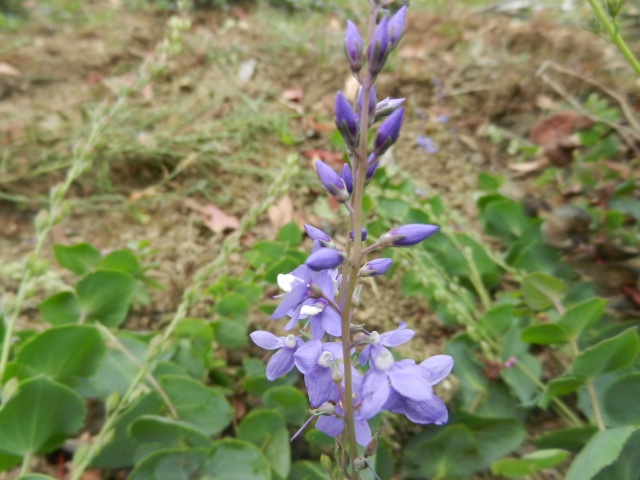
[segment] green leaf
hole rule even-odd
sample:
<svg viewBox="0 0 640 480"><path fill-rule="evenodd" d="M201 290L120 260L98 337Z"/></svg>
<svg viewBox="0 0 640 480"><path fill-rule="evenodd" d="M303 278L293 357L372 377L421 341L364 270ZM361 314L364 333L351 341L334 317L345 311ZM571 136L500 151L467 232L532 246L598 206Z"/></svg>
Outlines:
<svg viewBox="0 0 640 480"><path fill-rule="evenodd" d="M614 463L604 468L596 475L595 480L637 480L640 469L640 457L638 453L640 450L640 431L636 430L626 442L623 449Z"/></svg>
<svg viewBox="0 0 640 480"><path fill-rule="evenodd" d="M138 418L132 423L129 429L129 433L140 445L136 452L136 458L141 459L157 450L168 448L182 448L186 447L203 448L207 448L211 446L212 441L209 436L193 426L189 423L160 416L152 415L146 415Z"/></svg>
<svg viewBox="0 0 640 480"><path fill-rule="evenodd" d="M291 452L289 438L284 417L278 411L263 409L254 409L239 423L237 434L238 438L245 440L253 444L260 449L265 456L275 473L281 478L286 478L290 470L291 458Z"/></svg>
<svg viewBox="0 0 640 480"><path fill-rule="evenodd" d="M44 377L35 377L20 384L18 392L6 403L0 409L0 450L13 454L20 455L49 452L62 444L68 436L75 434L81 427L86 411L84 404L81 398L66 386L56 383Z"/></svg>
<svg viewBox="0 0 640 480"><path fill-rule="evenodd" d="M215 313L228 318L245 318L249 311L249 304L245 297L235 292L232 292L225 295L215 306Z"/></svg>
<svg viewBox="0 0 640 480"><path fill-rule="evenodd" d="M592 378L602 373L625 368L631 365L635 362L640 351L640 340L637 333L636 328L632 328L612 338L607 339L583 351L573 360L570 372L573 375L584 378Z"/></svg>
<svg viewBox="0 0 640 480"><path fill-rule="evenodd" d="M207 459L207 451L204 449L164 449L152 453L139 463L129 476L129 480L190 480L207 478L202 475L202 471Z"/></svg>
<svg viewBox="0 0 640 480"><path fill-rule="evenodd" d="M6 471L13 467L21 464L23 459L22 455L15 455L0 451L0 472Z"/></svg>
<svg viewBox="0 0 640 480"><path fill-rule="evenodd" d="M640 410L638 407L638 400L640 397L640 373L633 373L633 374L622 377L612 382L604 393L602 406L608 417L616 422L617 425L640 424Z"/></svg>
<svg viewBox="0 0 640 480"><path fill-rule="evenodd" d="M285 274L290 272L294 270L299 266L301 262L294 258L290 256L285 256L269 266L264 274L264 278L266 282L271 283L277 283L277 276L280 274Z"/></svg>
<svg viewBox="0 0 640 480"><path fill-rule="evenodd" d="M47 475L37 474L29 474L27 475L21 476L17 479L20 480L56 480L55 478Z"/></svg>
<svg viewBox="0 0 640 480"><path fill-rule="evenodd" d="M287 421L289 423L297 426L302 425L309 415L308 410L308 404L307 397L298 389L291 386L277 386L267 390L262 396L262 402L264 406L275 410L281 413Z"/></svg>
<svg viewBox="0 0 640 480"><path fill-rule="evenodd" d="M519 203L504 199L506 200L491 201L481 211L480 219L487 233L494 236L509 240L516 239L521 236L527 224L528 220L524 214L522 205Z"/></svg>
<svg viewBox="0 0 640 480"><path fill-rule="evenodd" d="M491 470L494 475L505 476L509 478L517 478L538 473L543 469L553 467L565 460L570 453L566 451L557 449L548 449L546 450L539 450L528 454L518 459L514 458L505 458L492 463Z"/></svg>
<svg viewBox="0 0 640 480"><path fill-rule="evenodd" d="M106 348L101 335L94 327L87 325L65 325L48 329L32 337L25 343L17 354L16 361L19 365L26 367L35 374L46 374L54 380L63 382L79 376L85 377L93 374L97 369L103 357Z"/></svg>
<svg viewBox="0 0 640 480"><path fill-rule="evenodd" d="M553 398L573 392L584 385L584 379L571 376L566 377L558 377L551 380L547 385L543 395L539 403L541 408L545 408L546 409Z"/></svg>
<svg viewBox="0 0 640 480"><path fill-rule="evenodd" d="M598 430L596 426L585 426L581 427L575 427L552 431L548 433L541 435L534 439L535 448L546 449L551 449L556 448L576 452L580 451L589 440Z"/></svg>
<svg viewBox="0 0 640 480"><path fill-rule="evenodd" d="M79 275L84 275L94 270L100 261L101 257L101 253L94 247L87 243L80 243L75 245L69 246L58 244L54 244L53 249L55 258L61 266Z"/></svg>
<svg viewBox="0 0 640 480"><path fill-rule="evenodd" d="M102 270L117 271L128 274L134 277L138 277L142 273L142 269L135 255L128 250L116 250L106 255L98 265L98 270Z"/></svg>
<svg viewBox="0 0 640 480"><path fill-rule="evenodd" d="M64 291L53 295L42 302L38 307L44 321L53 325L59 325L77 323L80 319L82 314L79 300L75 292Z"/></svg>
<svg viewBox="0 0 640 480"><path fill-rule="evenodd" d="M554 302L558 302L561 298L564 291L564 283L557 278L540 273L533 273L524 278L522 285L522 291L525 301L530 308L534 310L544 310L554 305Z"/></svg>
<svg viewBox="0 0 640 480"><path fill-rule="evenodd" d="M112 271L98 271L90 274L77 284L76 289L83 318L87 321L97 321L109 327L116 327L124 322L133 296L137 287L136 281L128 274Z"/></svg>
<svg viewBox="0 0 640 480"><path fill-rule="evenodd" d="M224 439L214 443L208 454L208 458L202 473L208 478L212 478L242 480L271 480L271 470L268 462L262 453L252 444L244 441L233 439Z"/></svg>
<svg viewBox="0 0 640 480"><path fill-rule="evenodd" d="M248 343L248 335L247 331L248 327L247 322L243 318L231 319L222 318L217 320L214 324L214 333L217 343L222 347L230 350L238 348Z"/></svg>
<svg viewBox="0 0 640 480"><path fill-rule="evenodd" d="M287 480L330 480L329 475L325 472L322 469L318 464L304 460L294 462L291 468L291 471Z"/></svg>
<svg viewBox="0 0 640 480"><path fill-rule="evenodd" d="M594 435L586 446L578 455L575 459L565 477L565 480L589 480L595 477L601 470L615 462L618 458L626 442L633 433L639 429L635 426L627 426L601 431Z"/></svg>
<svg viewBox="0 0 640 480"><path fill-rule="evenodd" d="M217 391L204 385L197 381L190 378L179 376L166 376L159 379L160 384L170 399L176 410L180 419L193 425L197 428L209 435L214 435L220 432L230 424L234 412L225 397Z"/></svg>
<svg viewBox="0 0 640 480"><path fill-rule="evenodd" d="M277 237L281 242L291 245L295 245L299 244L302 240L302 232L296 223L297 222L292 221L283 226L278 230Z"/></svg>
<svg viewBox="0 0 640 480"><path fill-rule="evenodd" d="M600 319L604 312L606 305L606 301L599 298L592 298L568 309L561 318L558 323L564 327L570 334L572 339L577 339L584 330Z"/></svg>
<svg viewBox="0 0 640 480"><path fill-rule="evenodd" d="M546 324L532 325L524 329L520 336L520 340L527 343L544 345L567 343L570 339L570 332L563 326L557 323L548 323Z"/></svg>

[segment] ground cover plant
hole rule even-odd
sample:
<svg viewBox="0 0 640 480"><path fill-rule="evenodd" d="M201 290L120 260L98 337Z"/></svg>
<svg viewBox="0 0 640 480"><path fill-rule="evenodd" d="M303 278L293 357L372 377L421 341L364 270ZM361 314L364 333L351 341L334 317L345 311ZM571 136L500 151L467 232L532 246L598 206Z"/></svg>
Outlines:
<svg viewBox="0 0 640 480"><path fill-rule="evenodd" d="M322 4L139 2L103 5L61 1L47 6L18 2L1 3L0 92L2 163L0 194L4 231L1 241L0 469L4 478L276 478L291 479L638 478L638 371L639 249L638 128L634 99L623 94L634 89L633 6L593 0L587 8L532 11L473 2L453 6L349 3ZM578 18L592 32L575 28Z"/></svg>

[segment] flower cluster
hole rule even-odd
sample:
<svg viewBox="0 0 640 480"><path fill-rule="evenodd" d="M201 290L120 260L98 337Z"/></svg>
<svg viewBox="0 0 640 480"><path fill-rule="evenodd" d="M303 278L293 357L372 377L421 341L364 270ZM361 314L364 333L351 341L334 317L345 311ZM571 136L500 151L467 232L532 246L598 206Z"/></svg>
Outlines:
<svg viewBox="0 0 640 480"><path fill-rule="evenodd" d="M335 123L345 143L347 161L338 172L320 160L315 161L320 182L330 195L345 206L350 216L348 241L343 250L329 235L316 227L305 225L306 234L313 240L313 249L304 263L291 272L279 275L278 284L283 292L271 319L288 318L284 330L293 333L280 337L265 331L251 333L252 341L262 348L276 351L267 364L267 379L273 380L296 368L303 376L317 429L335 438L343 434L346 422L351 422L353 435L358 443L366 447L373 439L367 420L384 411L403 414L413 422L421 424L441 424L447 421L448 413L444 404L434 393L432 387L448 375L453 366L452 358L445 355L433 356L418 364L409 359L397 360L390 349L408 342L416 334L402 322L395 330L379 333L351 324L355 307L359 306L360 278L383 275L394 264L390 258L365 258L383 248L412 246L427 239L438 231L437 225L411 224L395 227L372 242L362 226L361 205L364 190L375 174L380 158L398 140L404 114L403 99L386 98L377 102L373 83L404 32L406 6L392 14L383 9L381 4L372 2L372 19L381 18L369 29L373 32L366 50L355 23L347 22L344 46L349 67L361 86L353 104L339 91L335 99ZM380 121L371 146L367 144L367 130Z"/></svg>

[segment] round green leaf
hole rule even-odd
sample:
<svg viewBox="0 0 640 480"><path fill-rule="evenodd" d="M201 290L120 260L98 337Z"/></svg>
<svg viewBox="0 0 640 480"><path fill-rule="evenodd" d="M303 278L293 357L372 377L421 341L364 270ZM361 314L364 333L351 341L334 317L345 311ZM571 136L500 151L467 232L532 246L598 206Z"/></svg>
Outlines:
<svg viewBox="0 0 640 480"><path fill-rule="evenodd" d="M308 461L303 460L295 462L292 466L288 480L330 480L329 476L318 464Z"/></svg>
<svg viewBox="0 0 640 480"><path fill-rule="evenodd" d="M546 324L532 325L524 329L520 336L521 341L533 344L545 345L567 343L570 339L570 332L563 326L557 323L548 323Z"/></svg>
<svg viewBox="0 0 640 480"><path fill-rule="evenodd" d="M638 354L640 350L640 340L635 327L625 331L614 337L606 339L591 347L583 351L573 360L571 368L571 374L583 378L592 378L602 373L625 368L636 362Z"/></svg>
<svg viewBox="0 0 640 480"><path fill-rule="evenodd" d="M231 439L224 439L214 443L208 454L208 458L202 473L206 478L242 480L271 480L272 476L270 467L268 462L262 453L252 444L241 440Z"/></svg>
<svg viewBox="0 0 640 480"><path fill-rule="evenodd" d="M518 478L536 473L546 468L550 468L562 462L570 453L566 451L557 449L537 450L518 459L514 458L505 458L492 463L491 468L493 474L499 475L511 478Z"/></svg>
<svg viewBox="0 0 640 480"><path fill-rule="evenodd" d="M47 375L53 379L63 382L74 377L87 377L96 371L105 352L105 345L101 335L94 327L87 325L65 325L48 329L30 338L19 351L15 361L21 366L27 367L30 372Z"/></svg>
<svg viewBox="0 0 640 480"><path fill-rule="evenodd" d="M640 397L640 373L636 373L620 378L611 383L604 393L603 402L603 408L606 412L608 417L615 421L619 425L623 425L636 424L640 423L640 410L638 407L638 400Z"/></svg>
<svg viewBox="0 0 640 480"><path fill-rule="evenodd" d="M212 442L209 436L188 423L160 416L150 415L140 417L133 422L129 429L129 433L140 445L136 451L136 458L141 459L147 455L161 449L190 447L199 448L206 448L210 447Z"/></svg>
<svg viewBox="0 0 640 480"><path fill-rule="evenodd" d="M137 286L136 281L128 274L112 271L98 271L90 274L78 283L76 287L83 318L88 321L97 321L109 327L117 327L125 320L129 307Z"/></svg>
<svg viewBox="0 0 640 480"><path fill-rule="evenodd" d="M208 435L216 435L230 424L234 412L227 400L221 393L204 385L197 381L187 377L170 375L160 378L159 383L165 391L177 411L179 419L193 425Z"/></svg>
<svg viewBox="0 0 640 480"><path fill-rule="evenodd" d="M598 430L596 426L583 426L551 431L534 439L535 448L550 449L561 449L576 452L582 449L589 440Z"/></svg>
<svg viewBox="0 0 640 480"><path fill-rule="evenodd" d="M571 334L572 338L578 338L584 329L596 322L603 315L606 305L606 301L600 298L592 298L572 307L566 311L558 323L567 329Z"/></svg>
<svg viewBox="0 0 640 480"><path fill-rule="evenodd" d="M296 245L301 242L302 238L302 232L296 223L297 222L292 221L283 226L278 230L277 237L281 242L291 245Z"/></svg>
<svg viewBox="0 0 640 480"><path fill-rule="evenodd" d="M202 449L167 449L157 451L149 455L141 462L136 467L130 475L128 480L185 480L202 479L202 468L207 458L206 450Z"/></svg>
<svg viewBox="0 0 640 480"><path fill-rule="evenodd" d="M224 296L215 306L215 312L220 315L229 318L245 318L249 311L249 304L245 297L235 292L231 292Z"/></svg>
<svg viewBox="0 0 640 480"><path fill-rule="evenodd" d="M18 392L5 404L0 409L0 450L13 454L21 455L51 451L63 443L67 437L76 433L80 428L86 412L84 404L81 398L66 386L54 382L45 377L35 377L20 384Z"/></svg>
<svg viewBox="0 0 640 480"><path fill-rule="evenodd" d="M37 474L29 474L27 475L22 476L17 480L56 480L55 478L47 475Z"/></svg>
<svg viewBox="0 0 640 480"><path fill-rule="evenodd" d="M142 269L135 255L131 252L127 250L116 250L106 255L98 265L98 270L107 270L123 272L135 277L136 277L142 273Z"/></svg>
<svg viewBox="0 0 640 480"><path fill-rule="evenodd" d="M553 398L573 392L584 384L584 379L572 376L566 377L558 377L551 380L547 385L543 395L540 401L540 406L546 409Z"/></svg>
<svg viewBox="0 0 640 480"><path fill-rule="evenodd" d="M44 321L50 324L55 325L78 323L82 314L79 300L75 292L64 291L53 295L39 304L39 309Z"/></svg>
<svg viewBox="0 0 640 480"><path fill-rule="evenodd" d="M524 278L522 285L522 291L524 299L528 306L534 310L543 310L553 306L554 302L559 301L564 291L564 283L560 279L540 273L533 273Z"/></svg>
<svg viewBox="0 0 640 480"><path fill-rule="evenodd" d="M267 390L262 396L262 401L264 406L275 410L281 413L289 424L300 426L309 415L308 411L309 407L306 395L299 390L291 386L276 386Z"/></svg>
<svg viewBox="0 0 640 480"><path fill-rule="evenodd" d="M75 245L69 246L58 244L53 245L54 255L58 263L63 267L79 275L83 275L94 270L100 261L101 255L97 249L88 243L80 243Z"/></svg>
<svg viewBox="0 0 640 480"><path fill-rule="evenodd" d="M236 349L248 343L248 335L247 331L248 327L246 320L242 318L230 319L223 319L225 318L216 320L214 327L214 333L217 343L222 347L228 349Z"/></svg>
<svg viewBox="0 0 640 480"><path fill-rule="evenodd" d="M264 274L264 279L269 283L277 283L277 276L280 274L285 274L294 270L299 266L300 266L300 262L296 259L289 256L285 256L279 259L268 267Z"/></svg>
<svg viewBox="0 0 640 480"><path fill-rule="evenodd" d="M289 437L284 417L278 411L263 409L254 409L248 415L244 417L239 426L237 435L240 439L248 441L258 447L263 453L274 471L282 478L287 478L290 469L291 455Z"/></svg>

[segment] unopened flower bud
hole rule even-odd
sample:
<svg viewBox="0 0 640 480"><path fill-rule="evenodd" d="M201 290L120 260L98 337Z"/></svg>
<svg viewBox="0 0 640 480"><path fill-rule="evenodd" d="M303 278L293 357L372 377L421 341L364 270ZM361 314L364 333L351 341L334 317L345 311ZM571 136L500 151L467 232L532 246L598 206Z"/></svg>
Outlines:
<svg viewBox="0 0 640 480"><path fill-rule="evenodd" d="M408 224L392 229L381 237L380 241L383 245L390 246L412 246L424 240L438 231L439 227L435 225L425 224Z"/></svg>
<svg viewBox="0 0 640 480"><path fill-rule="evenodd" d="M373 143L374 152L378 157L384 154L388 149L392 145L397 141L403 121L404 109L399 107L384 120L375 135Z"/></svg>
<svg viewBox="0 0 640 480"><path fill-rule="evenodd" d="M369 467L368 466L366 459L363 457L357 457L354 461L354 467L356 471L360 471L364 470Z"/></svg>
<svg viewBox="0 0 640 480"><path fill-rule="evenodd" d="M375 116L374 122L378 121L385 117L389 116L392 113L403 104L405 100L404 98L398 99L391 99L389 97L377 103L374 118Z"/></svg>
<svg viewBox="0 0 640 480"><path fill-rule="evenodd" d="M358 307L360 306L360 296L362 288L362 284L358 284L355 288L352 297L352 302L353 306Z"/></svg>
<svg viewBox="0 0 640 480"><path fill-rule="evenodd" d="M365 346L371 344L370 340L369 339L369 335L363 332L357 332L353 337L353 341L352 343L354 347Z"/></svg>
<svg viewBox="0 0 640 480"><path fill-rule="evenodd" d="M345 143L350 149L354 150L358 148L359 132L360 131L358 118L351 105L349 102L339 90L336 95L334 109L336 125Z"/></svg>
<svg viewBox="0 0 640 480"><path fill-rule="evenodd" d="M345 254L335 249L325 248L321 248L309 256L305 262L305 265L315 271L329 270L335 268L341 264L342 264L345 258Z"/></svg>
<svg viewBox="0 0 640 480"><path fill-rule="evenodd" d="M365 448L364 453L364 457L367 458L372 456L376 453L380 436L378 432L376 432L373 436L370 442L369 442Z"/></svg>
<svg viewBox="0 0 640 480"><path fill-rule="evenodd" d="M321 230L317 228L310 225L304 224L304 228L307 234L312 240L317 241L322 245L326 247L332 248L336 248L336 246L330 237L325 233Z"/></svg>
<svg viewBox="0 0 640 480"><path fill-rule="evenodd" d="M340 384L344 378L342 373L339 368L337 363L335 361L331 366L331 377L333 382L337 384Z"/></svg>
<svg viewBox="0 0 640 480"><path fill-rule="evenodd" d="M321 182L325 188L338 202L343 203L347 201L350 196L344 182L336 172L330 167L320 160L316 160L316 165L317 173Z"/></svg>
<svg viewBox="0 0 640 480"><path fill-rule="evenodd" d="M375 89L372 85L369 93L369 97L368 104L369 102L368 115L368 124L371 125L373 124L375 118L376 106L376 94ZM361 86L358 90L356 100L356 111L358 115L362 118L362 108L363 96L362 94L363 90Z"/></svg>
<svg viewBox="0 0 640 480"><path fill-rule="evenodd" d="M368 184L375 173L379 165L379 157L372 152L367 159L367 171L365 179L365 185L369 185Z"/></svg>
<svg viewBox="0 0 640 480"><path fill-rule="evenodd" d="M320 463L323 470L328 473L332 473L333 469L332 461L329 455L323 454L322 454L320 458Z"/></svg>
<svg viewBox="0 0 640 480"><path fill-rule="evenodd" d="M342 179L350 196L352 194L353 186L353 178L351 170L349 166L345 163L342 168L339 174L340 178Z"/></svg>
<svg viewBox="0 0 640 480"><path fill-rule="evenodd" d="M392 16L388 23L389 51L396 47L404 33L406 11L407 7L403 6Z"/></svg>
<svg viewBox="0 0 640 480"><path fill-rule="evenodd" d="M344 41L344 47L346 56L350 67L353 73L356 74L361 70L363 61L363 46L362 39L355 24L348 20Z"/></svg>
<svg viewBox="0 0 640 480"><path fill-rule="evenodd" d="M384 17L377 26L367 52L368 66L369 71L372 78L375 78L384 66L389 51L388 24L388 18Z"/></svg>
<svg viewBox="0 0 640 480"><path fill-rule="evenodd" d="M313 409L309 411L315 416L324 416L333 415L335 410L335 405L330 402L326 402L316 409Z"/></svg>
<svg viewBox="0 0 640 480"><path fill-rule="evenodd" d="M361 241L362 241L366 240L367 236L367 232L365 228L363 227L361 227ZM351 241L354 241L354 236L355 238L354 232L352 229L349 233L349 237Z"/></svg>
<svg viewBox="0 0 640 480"><path fill-rule="evenodd" d="M379 258L368 262L360 268L359 273L358 273L360 277L367 277L378 276L383 274L392 266L393 262L390 258Z"/></svg>

